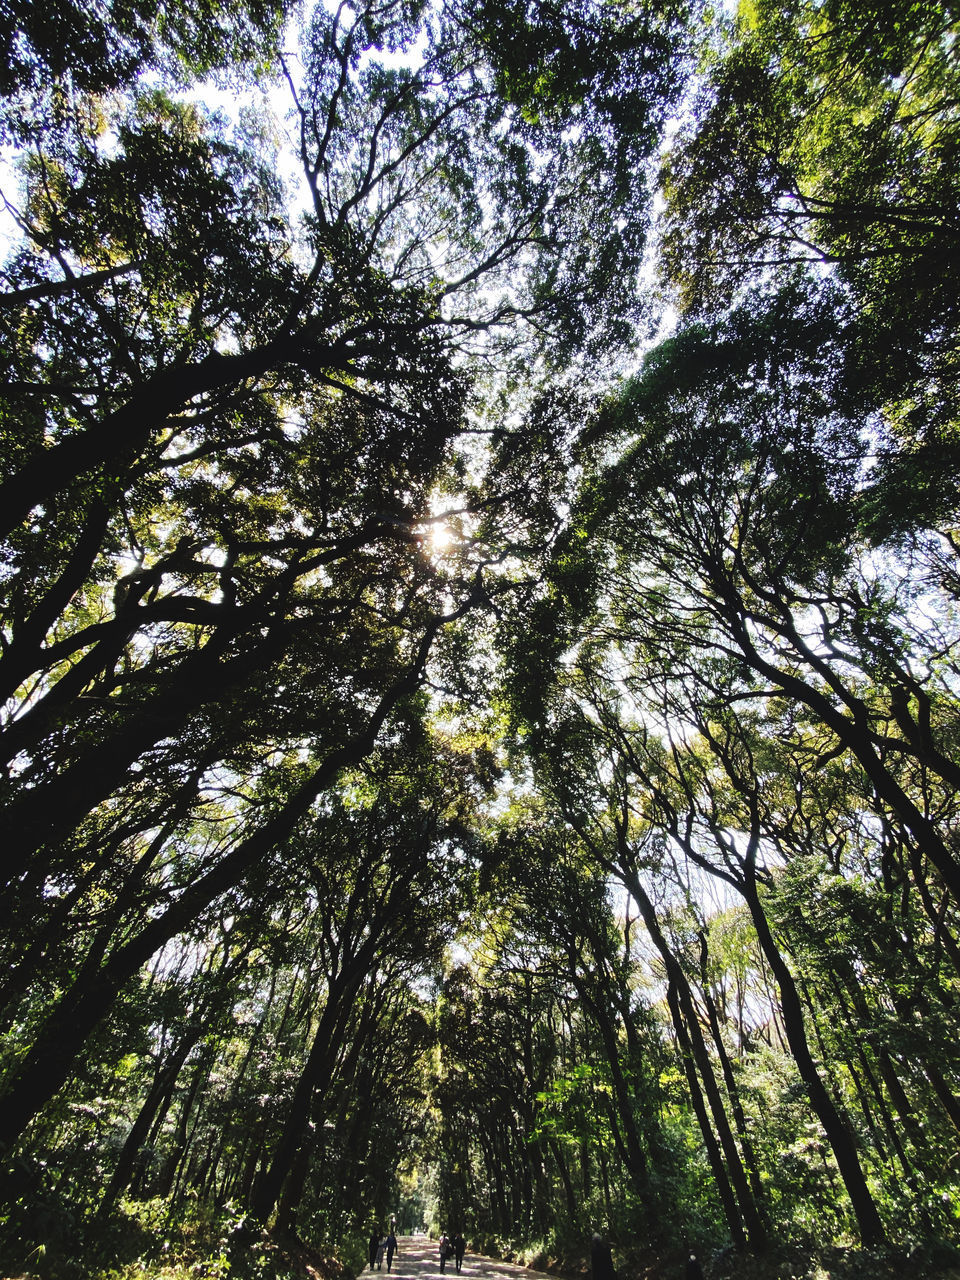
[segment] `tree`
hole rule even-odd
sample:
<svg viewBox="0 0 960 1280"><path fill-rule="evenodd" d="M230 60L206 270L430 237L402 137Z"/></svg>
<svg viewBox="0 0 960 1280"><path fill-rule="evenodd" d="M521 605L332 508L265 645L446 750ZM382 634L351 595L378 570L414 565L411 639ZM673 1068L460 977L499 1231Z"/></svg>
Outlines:
<svg viewBox="0 0 960 1280"><path fill-rule="evenodd" d="M461 487L469 465L461 447L473 360L569 353L626 332L612 289L639 259L646 194L615 177L631 159L649 154L670 90L665 57L679 24L604 15L601 41L581 13L584 55L547 90L513 80L490 31L509 13L417 17L374 3L312 16L301 78L288 72L308 207L299 216L285 205L275 146L245 118L235 132L164 84L146 91L133 82L137 68L163 56L132 33L127 61L90 28L75 37L86 58L71 111L58 114L55 95L36 88L21 145L23 246L9 263L2 311L8 394L2 489L6 564L0 680L5 680L3 819L9 857L3 889L11 955L37 970L64 962L74 927L89 941L84 964L36 1012L5 1083L3 1141L9 1143L60 1085L87 1036L149 956L237 894L280 892L262 877L323 794L407 713L440 633L511 585L492 576L503 496L486 505L489 526L461 560L437 564L426 548L436 491ZM245 30L193 57L193 66L212 66L227 45L250 52L273 20L263 12ZM618 112L618 85L640 111L637 131ZM108 903L92 934L87 927L91 899ZM630 56L611 58L605 38L615 31ZM39 59L51 54L39 29L31 37ZM173 47L190 26L164 25ZM417 50L391 68L385 52ZM14 1017L22 990L8 989Z"/></svg>
<svg viewBox="0 0 960 1280"><path fill-rule="evenodd" d="M882 465L888 483L873 515L881 529L952 518L955 506L957 387L956 237L957 69L952 54L958 18L954 4L929 4L767 3L761 0L706 35L698 98L670 149L663 175L666 204L662 264L665 275L678 287L684 308L717 310L751 282L799 263L814 263L819 276L841 280L852 302L848 356L888 410Z"/></svg>
<svg viewBox="0 0 960 1280"><path fill-rule="evenodd" d="M685 673L674 656L708 674L713 669L722 688L729 672L737 690L726 695L762 706L779 697L821 726L825 753L836 743L858 760L883 811L894 817L955 901L960 881L946 832L956 777L952 740L953 696L948 672L955 658L949 599L930 582L930 629L914 627L910 611L925 578L901 574L894 560L871 552L857 518L869 488L863 472L868 408L837 369L836 381L815 374L837 329L820 299L804 314L802 297L791 291L767 308L737 310L709 336L693 328L649 358L645 375L613 412L609 437L623 441L621 458L589 492L592 535L618 511L615 540L623 567L620 600L625 646L674 683ZM946 808L917 794L915 768L931 780ZM928 666L911 668L901 659L909 651ZM642 564L647 575L640 590L633 566ZM631 516L643 506L649 517L641 526ZM631 422L647 424L632 438Z"/></svg>
<svg viewBox="0 0 960 1280"><path fill-rule="evenodd" d="M865 1239L881 1239L883 1227L851 1126L815 1060L801 983L774 931L765 897L777 863L821 849L841 849L858 827L873 820L907 855L917 904L936 929L935 899L954 914L958 874L952 851L954 694L950 672L956 657L949 600L867 543L859 518L871 485L863 461L871 403L831 351L844 351L835 310L824 293L795 287L771 300L752 300L709 327L690 325L648 358L641 377L584 430L581 458L587 463L569 528L558 542L551 578L558 651L566 650L560 675L542 658L533 697L515 701L541 761L540 776L562 799L564 815L586 839L594 821L593 856L627 885L653 937L662 935L650 892L638 877L660 832L690 862L742 893L765 961L775 978L784 1030L810 1101L831 1145ZM685 1029L697 1026L687 977L664 936L661 950ZM820 775L838 757L855 773L831 792ZM929 588L923 607L936 624L926 638L910 614L910 603ZM607 775L592 762L602 741ZM723 1131L725 1102L712 1108ZM707 1083L709 1064L701 1052L700 1078ZM726 1166L736 1170L732 1135Z"/></svg>

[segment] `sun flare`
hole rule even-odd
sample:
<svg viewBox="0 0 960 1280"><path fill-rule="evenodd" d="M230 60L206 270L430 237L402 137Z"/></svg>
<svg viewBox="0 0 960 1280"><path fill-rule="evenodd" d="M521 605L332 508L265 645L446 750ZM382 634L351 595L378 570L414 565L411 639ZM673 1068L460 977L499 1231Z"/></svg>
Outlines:
<svg viewBox="0 0 960 1280"><path fill-rule="evenodd" d="M439 523L431 528L430 538L434 551L442 551L447 549L451 544L453 540L453 534L449 527L443 523Z"/></svg>

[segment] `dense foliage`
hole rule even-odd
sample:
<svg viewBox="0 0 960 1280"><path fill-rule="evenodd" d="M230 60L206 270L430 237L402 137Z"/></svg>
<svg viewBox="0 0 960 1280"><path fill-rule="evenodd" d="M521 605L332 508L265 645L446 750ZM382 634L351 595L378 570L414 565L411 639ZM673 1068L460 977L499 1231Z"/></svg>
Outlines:
<svg viewBox="0 0 960 1280"><path fill-rule="evenodd" d="M372 1222L462 1229L476 1246L576 1261L601 1227L632 1273L692 1243L729 1271L733 1257L862 1245L876 1267L937 1270L960 1244L960 538L957 266L959 16L951 4L743 3L737 13L593 0L190 6L4 10L0 121L10 163L0 325L0 751L0 1160L0 1257L18 1272L59 1276L149 1267L166 1252L212 1274L276 1272L275 1244L298 1240L359 1270Z"/></svg>

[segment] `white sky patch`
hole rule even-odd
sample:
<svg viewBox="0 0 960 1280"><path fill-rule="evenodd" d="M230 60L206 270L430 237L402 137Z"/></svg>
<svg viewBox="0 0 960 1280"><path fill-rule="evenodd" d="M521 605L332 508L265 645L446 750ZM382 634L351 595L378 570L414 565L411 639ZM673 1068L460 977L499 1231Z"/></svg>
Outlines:
<svg viewBox="0 0 960 1280"><path fill-rule="evenodd" d="M21 182L14 168L20 153L12 146L0 147L0 263L5 262L22 240L23 234L11 210L18 203L14 198Z"/></svg>

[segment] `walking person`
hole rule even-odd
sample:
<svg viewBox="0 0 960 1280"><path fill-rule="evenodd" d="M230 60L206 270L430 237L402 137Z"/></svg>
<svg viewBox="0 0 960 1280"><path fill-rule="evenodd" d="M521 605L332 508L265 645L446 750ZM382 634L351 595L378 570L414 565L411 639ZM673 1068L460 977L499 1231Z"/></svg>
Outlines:
<svg viewBox="0 0 960 1280"><path fill-rule="evenodd" d="M700 1264L695 1254L690 1252L686 1265L685 1276L685 1280L704 1280L703 1272Z"/></svg>
<svg viewBox="0 0 960 1280"><path fill-rule="evenodd" d="M368 1246L368 1258L371 1270L375 1267L380 1238L379 1228L375 1228L369 1237Z"/></svg>
<svg viewBox="0 0 960 1280"><path fill-rule="evenodd" d="M616 1280L616 1275L613 1264L611 1247L608 1241L597 1232L592 1236L591 1249L591 1266L592 1280Z"/></svg>
<svg viewBox="0 0 960 1280"><path fill-rule="evenodd" d="M442 1232L439 1243L439 1251L440 1269L441 1273L445 1272L445 1266L447 1258L451 1250L450 1242L446 1234Z"/></svg>
<svg viewBox="0 0 960 1280"><path fill-rule="evenodd" d="M458 1230L453 1239L453 1249L455 1261L455 1268L457 1273L461 1272L465 1248L465 1240L460 1230Z"/></svg>
<svg viewBox="0 0 960 1280"><path fill-rule="evenodd" d="M392 1262L394 1253L398 1251L398 1243L392 1224L386 1239L386 1255L388 1274L392 1269Z"/></svg>

